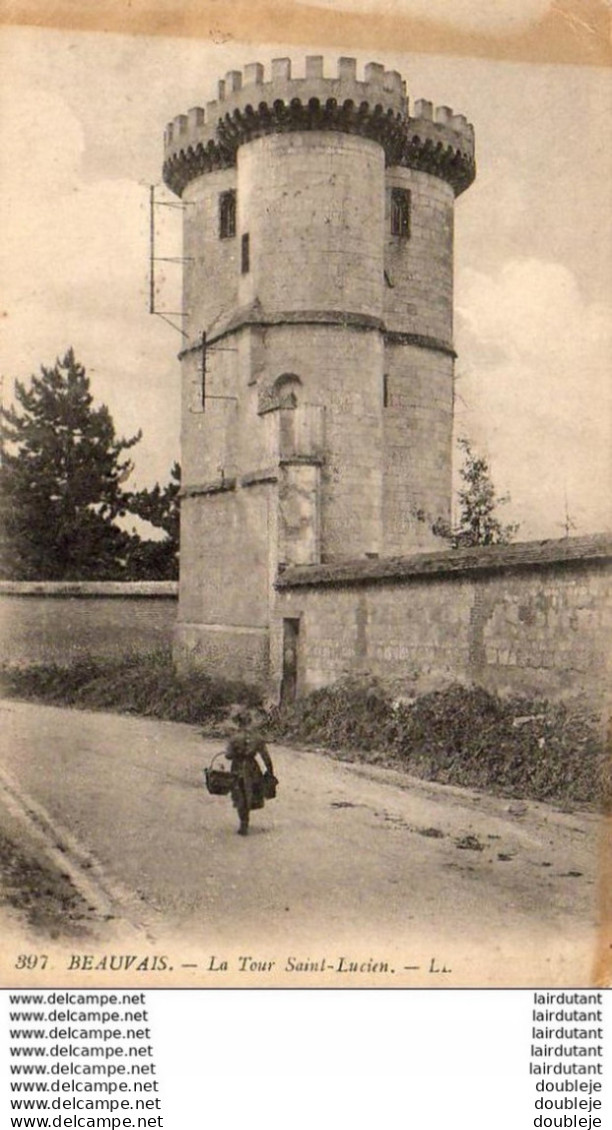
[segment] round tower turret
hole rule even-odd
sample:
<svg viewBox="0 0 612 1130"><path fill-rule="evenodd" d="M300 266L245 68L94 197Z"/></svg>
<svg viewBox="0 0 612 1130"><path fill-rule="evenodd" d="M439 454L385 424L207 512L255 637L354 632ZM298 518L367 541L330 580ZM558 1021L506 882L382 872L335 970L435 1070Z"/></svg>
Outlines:
<svg viewBox="0 0 612 1130"><path fill-rule="evenodd" d="M370 62L359 80L355 59L341 58L334 78L324 76L322 57L309 57L302 77L293 77L290 59L273 60L268 82L260 63L229 73L219 85L218 99L174 119L165 130L164 181L185 203L184 252L185 348L183 352L183 483L180 628L185 648L211 650L227 632L245 655L241 668L264 669L276 571L286 565L409 552L437 544L432 525L450 516L453 383L452 305L454 200L475 176L473 129L463 116L421 100L411 110L401 74Z"/></svg>

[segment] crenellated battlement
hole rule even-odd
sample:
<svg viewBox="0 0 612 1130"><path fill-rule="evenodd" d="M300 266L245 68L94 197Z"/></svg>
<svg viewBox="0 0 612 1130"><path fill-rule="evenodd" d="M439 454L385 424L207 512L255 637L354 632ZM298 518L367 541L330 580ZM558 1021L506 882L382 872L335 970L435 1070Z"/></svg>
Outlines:
<svg viewBox="0 0 612 1130"><path fill-rule="evenodd" d="M447 106L436 107L426 100L416 101L410 116L405 82L399 72L386 70L381 63L366 64L363 81L357 78L357 64L354 58L340 57L336 77L325 77L323 56L306 56L304 77L293 77L290 58L272 60L270 79L266 83L264 67L259 63L248 64L243 71L230 71L218 85L218 98L173 119L165 130L164 181L179 196L190 181L210 171L235 165L238 147L257 137L276 132L319 130L353 133L372 138L384 147L387 165L418 168L449 181L457 195L470 185L475 175L473 126Z"/></svg>
<svg viewBox="0 0 612 1130"><path fill-rule="evenodd" d="M388 71L380 64L372 63L365 66L364 81L358 81L356 59L342 57L338 60L337 75L333 78L324 78L324 60L322 56L312 56L305 59L305 72L303 77L292 76L292 59L284 58L272 60L270 78L265 82L265 67L259 63L247 64L242 71L230 71L218 84L218 97L203 107L195 107L187 114L179 115L166 127L165 146L173 150L186 134L199 140L205 136L212 136L219 120L237 109L244 111L249 104L255 110L262 101L271 106L278 100L290 103L294 98L307 101L311 98L318 98L324 102L331 98L343 101L350 98L358 104L364 100L370 101L374 98L387 110L403 114L406 110L406 85L398 72Z"/></svg>

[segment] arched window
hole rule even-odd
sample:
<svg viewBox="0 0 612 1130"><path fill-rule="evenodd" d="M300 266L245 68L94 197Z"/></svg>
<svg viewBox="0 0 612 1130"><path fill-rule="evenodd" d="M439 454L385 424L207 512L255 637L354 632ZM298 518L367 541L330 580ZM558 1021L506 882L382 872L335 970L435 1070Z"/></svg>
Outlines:
<svg viewBox="0 0 612 1130"><path fill-rule="evenodd" d="M400 188L392 188L391 193L391 209L390 224L391 234L406 239L410 237L410 191Z"/></svg>
<svg viewBox="0 0 612 1130"><path fill-rule="evenodd" d="M236 234L236 192L232 190L220 193L219 200L219 237L222 239L234 237Z"/></svg>
<svg viewBox="0 0 612 1130"><path fill-rule="evenodd" d="M241 238L241 274L248 274L250 270L250 237L249 233L244 233Z"/></svg>
<svg viewBox="0 0 612 1130"><path fill-rule="evenodd" d="M300 394L302 387L301 379L296 374L288 373L284 373L275 380L273 388L273 397L276 407L281 408L297 408Z"/></svg>
<svg viewBox="0 0 612 1130"><path fill-rule="evenodd" d="M279 452L282 458L289 458L295 455L297 442L296 435L296 410L298 406L302 388L301 380L297 375L290 373L284 373L274 381L273 392L273 401L278 411L279 421Z"/></svg>

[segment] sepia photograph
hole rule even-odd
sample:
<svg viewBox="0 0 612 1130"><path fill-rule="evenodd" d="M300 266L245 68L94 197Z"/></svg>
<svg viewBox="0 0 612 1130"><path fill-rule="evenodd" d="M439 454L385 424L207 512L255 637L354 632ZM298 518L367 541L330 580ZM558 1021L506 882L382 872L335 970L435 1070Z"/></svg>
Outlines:
<svg viewBox="0 0 612 1130"><path fill-rule="evenodd" d="M2 5L0 99L2 252L0 522L0 975L2 987L115 985L194 988L453 988L609 985L612 974L611 730L612 578L612 108L610 8L606 0L457 0L321 0L228 6L217 3L47 4L24 0Z"/></svg>

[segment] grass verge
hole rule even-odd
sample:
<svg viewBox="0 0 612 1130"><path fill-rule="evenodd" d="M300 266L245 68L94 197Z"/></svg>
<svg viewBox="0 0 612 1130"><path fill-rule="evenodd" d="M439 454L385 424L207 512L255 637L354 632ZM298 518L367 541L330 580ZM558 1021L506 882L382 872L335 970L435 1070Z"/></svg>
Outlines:
<svg viewBox="0 0 612 1130"><path fill-rule="evenodd" d="M324 747L350 759L391 766L427 780L559 804L610 808L612 801L612 766L600 718L584 700L557 703L515 696L503 699L481 688L456 685L412 699L396 700L377 681L352 679L327 687L298 700L291 708L272 711L267 722L271 739ZM0 670L0 694L49 704L129 713L200 725L212 733L226 717L231 704L260 705L260 696L253 686L214 677L200 671L179 674L173 666L170 652L165 650L147 655L129 655L113 659L82 658L69 665L34 665L24 668L6 666Z"/></svg>
<svg viewBox="0 0 612 1130"><path fill-rule="evenodd" d="M87 935L95 919L94 908L88 906L68 876L43 857L37 858L33 853L0 830L0 905L10 906L20 914L32 929L50 938L69 936L81 937Z"/></svg>
<svg viewBox="0 0 612 1130"><path fill-rule="evenodd" d="M246 684L213 677L201 672L177 673L168 649L146 654L128 654L115 658L101 659L85 656L70 664L39 664L23 667L5 665L0 670L0 691L3 695L47 704L142 715L173 721L205 725L214 724L225 717L228 706L239 701L252 706L258 704L259 696L256 690Z"/></svg>
<svg viewBox="0 0 612 1130"><path fill-rule="evenodd" d="M347 680L298 700L291 710L280 712L275 720L274 731L286 740L320 743L333 749L359 749L361 760L391 764L423 779L566 805L609 807L612 797L612 767L600 717L584 700L559 703L521 697L502 698L479 687L456 685L409 700L394 700L377 681Z"/></svg>

